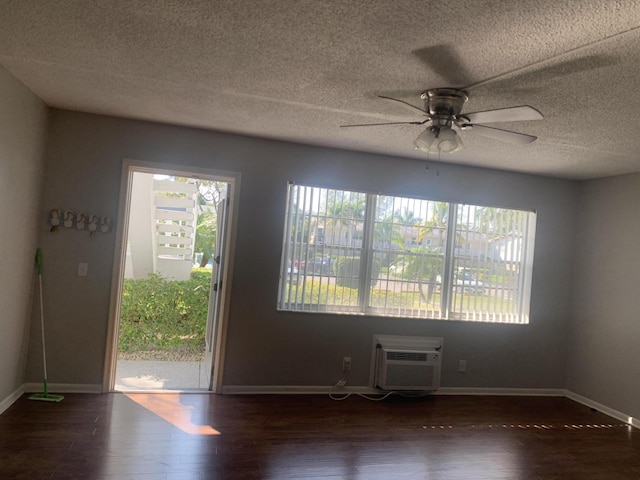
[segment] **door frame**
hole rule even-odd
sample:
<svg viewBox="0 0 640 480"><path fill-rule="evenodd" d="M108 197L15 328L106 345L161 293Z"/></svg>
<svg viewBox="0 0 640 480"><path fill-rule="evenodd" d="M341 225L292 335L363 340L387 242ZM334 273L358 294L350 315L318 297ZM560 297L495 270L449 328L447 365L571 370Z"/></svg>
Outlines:
<svg viewBox="0 0 640 480"><path fill-rule="evenodd" d="M240 190L240 173L183 165L179 165L124 159L122 165L118 214L115 224L115 239L109 311L106 340L102 388L103 394L114 390L117 358L117 351L121 296L122 291L126 256L126 243L133 178L134 172L172 175L227 182L230 186L227 195L229 202L227 213L228 221L224 242L226 250L222 275L222 286L220 294L220 311L218 320L218 333L215 339L215 354L213 360L213 374L211 378L211 392L220 393L222 389L230 297L231 292L237 213Z"/></svg>
<svg viewBox="0 0 640 480"><path fill-rule="evenodd" d="M205 354L204 365L208 367L208 389L213 390L213 377L215 362L215 356L219 327L221 304L225 262L223 261L227 254L226 234L229 227L229 196L230 184L226 183L229 187L222 199L218 201L216 224L217 224L215 248L212 253L212 273L205 333ZM221 231L225 236L219 237Z"/></svg>

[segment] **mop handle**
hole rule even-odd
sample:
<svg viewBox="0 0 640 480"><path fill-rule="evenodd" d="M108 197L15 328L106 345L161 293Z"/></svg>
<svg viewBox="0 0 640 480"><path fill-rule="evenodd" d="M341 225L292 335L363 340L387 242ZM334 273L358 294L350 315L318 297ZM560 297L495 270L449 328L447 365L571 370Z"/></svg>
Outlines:
<svg viewBox="0 0 640 480"><path fill-rule="evenodd" d="M42 339L43 361L44 378L45 388L46 390L47 374L46 356L45 339L44 321L43 306L43 301L42 276L43 264L42 253L39 247L36 252L35 260L38 274L39 284L39 292L40 314L41 331Z"/></svg>
<svg viewBox="0 0 640 480"><path fill-rule="evenodd" d="M38 275L42 276L43 264L42 253L39 247L36 251L35 259Z"/></svg>

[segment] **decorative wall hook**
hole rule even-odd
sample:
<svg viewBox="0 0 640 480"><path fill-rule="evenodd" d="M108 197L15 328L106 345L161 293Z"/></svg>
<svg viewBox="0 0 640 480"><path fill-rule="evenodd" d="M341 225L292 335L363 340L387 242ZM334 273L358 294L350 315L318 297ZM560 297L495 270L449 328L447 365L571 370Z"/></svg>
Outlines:
<svg viewBox="0 0 640 480"><path fill-rule="evenodd" d="M51 225L50 232L56 232L61 223L61 213L60 209L52 209L50 212L50 223Z"/></svg>
<svg viewBox="0 0 640 480"><path fill-rule="evenodd" d="M73 227L73 223L74 217L75 217L74 212L69 211L65 211L64 214L64 219L63 223L64 227L69 228Z"/></svg>
<svg viewBox="0 0 640 480"><path fill-rule="evenodd" d="M111 217L107 216L103 216L101 219L101 223L100 228L101 232L106 233L110 231L111 227L112 220Z"/></svg>
<svg viewBox="0 0 640 480"><path fill-rule="evenodd" d="M87 217L85 213L78 213L76 217L76 227L78 230L82 230L85 228L86 218Z"/></svg>
<svg viewBox="0 0 640 480"><path fill-rule="evenodd" d="M105 215L101 215L93 213L86 213L82 212L74 213L73 211L54 208L49 211L49 216L50 232L56 232L61 225L68 229L74 227L78 230L88 230L91 236L96 232L107 233L111 231L113 222L112 217Z"/></svg>
<svg viewBox="0 0 640 480"><path fill-rule="evenodd" d="M89 214L89 222L88 229L91 235L97 231L98 227L99 216L95 214Z"/></svg>

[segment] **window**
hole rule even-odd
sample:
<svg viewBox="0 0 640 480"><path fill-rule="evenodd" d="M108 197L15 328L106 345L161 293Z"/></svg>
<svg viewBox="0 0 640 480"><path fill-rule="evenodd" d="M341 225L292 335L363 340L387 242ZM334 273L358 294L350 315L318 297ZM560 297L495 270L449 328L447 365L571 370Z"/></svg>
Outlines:
<svg viewBox="0 0 640 480"><path fill-rule="evenodd" d="M279 291L278 308L284 310L326 312L511 323L528 323L535 226L535 213L528 211L441 202L430 200L380 195L291 184L289 188L283 248L283 266Z"/></svg>

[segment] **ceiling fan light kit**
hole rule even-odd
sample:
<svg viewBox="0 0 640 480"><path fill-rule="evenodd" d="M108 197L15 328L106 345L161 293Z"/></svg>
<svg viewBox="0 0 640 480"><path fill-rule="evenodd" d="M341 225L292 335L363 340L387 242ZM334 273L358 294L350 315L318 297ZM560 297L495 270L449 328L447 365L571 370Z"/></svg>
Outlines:
<svg viewBox="0 0 640 480"><path fill-rule="evenodd" d="M429 153L453 153L460 150L464 147L463 143L459 135L451 128L442 128L434 126L430 126L417 137L414 142L416 149Z"/></svg>

